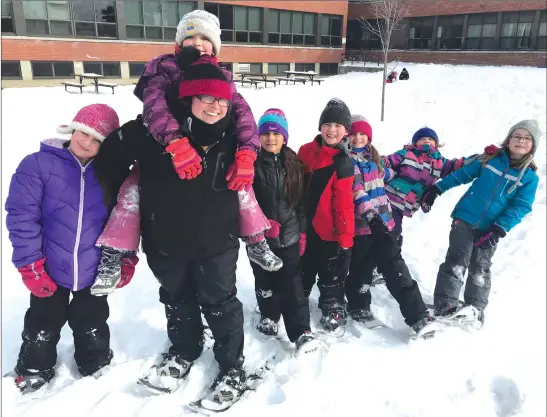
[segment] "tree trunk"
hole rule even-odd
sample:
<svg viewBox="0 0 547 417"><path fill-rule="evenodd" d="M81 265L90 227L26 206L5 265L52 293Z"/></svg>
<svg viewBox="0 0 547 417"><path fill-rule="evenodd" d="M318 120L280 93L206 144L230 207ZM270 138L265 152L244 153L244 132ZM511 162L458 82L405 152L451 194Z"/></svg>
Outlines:
<svg viewBox="0 0 547 417"><path fill-rule="evenodd" d="M384 119L385 99L385 92L387 76L387 67L388 53L388 49L384 49L384 61L383 78L382 83L383 83L382 87L382 91L381 112L381 120L383 123Z"/></svg>

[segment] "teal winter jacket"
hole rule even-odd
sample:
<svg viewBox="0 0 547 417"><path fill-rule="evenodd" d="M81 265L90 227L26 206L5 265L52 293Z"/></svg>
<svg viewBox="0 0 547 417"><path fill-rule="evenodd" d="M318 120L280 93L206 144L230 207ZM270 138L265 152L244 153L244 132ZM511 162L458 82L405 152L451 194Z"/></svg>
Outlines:
<svg viewBox="0 0 547 417"><path fill-rule="evenodd" d="M455 219L459 219L469 224L476 229L480 230L487 229L495 224L507 232L520 223L524 216L531 212L539 179L537 173L532 168L528 168L515 188L511 191L511 186L515 184L520 173L519 169L511 167L508 155L504 151L490 160L483 166L480 159L474 160L435 184L443 192L460 185L474 181L471 186L458 202L450 216Z"/></svg>

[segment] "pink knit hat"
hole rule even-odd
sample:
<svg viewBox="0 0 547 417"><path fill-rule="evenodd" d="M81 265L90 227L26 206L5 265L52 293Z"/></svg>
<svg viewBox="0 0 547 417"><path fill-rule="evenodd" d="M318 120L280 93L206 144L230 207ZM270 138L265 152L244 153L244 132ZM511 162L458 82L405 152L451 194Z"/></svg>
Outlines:
<svg viewBox="0 0 547 417"><path fill-rule="evenodd" d="M67 125L60 125L57 129L58 133L71 134L76 130L81 131L92 136L102 142L109 134L120 127L119 117L114 109L105 104L93 104L84 107L79 110L72 122Z"/></svg>

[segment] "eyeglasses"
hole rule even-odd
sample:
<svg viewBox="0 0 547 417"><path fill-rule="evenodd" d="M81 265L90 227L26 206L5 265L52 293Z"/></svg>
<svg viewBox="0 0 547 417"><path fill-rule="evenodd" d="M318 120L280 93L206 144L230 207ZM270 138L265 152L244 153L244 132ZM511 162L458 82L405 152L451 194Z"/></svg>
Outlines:
<svg viewBox="0 0 547 417"><path fill-rule="evenodd" d="M528 136L519 136L513 135L512 134L511 139L517 142L523 141L527 143L532 142L532 137Z"/></svg>
<svg viewBox="0 0 547 417"><path fill-rule="evenodd" d="M228 107L230 102L226 99L220 98L216 98L212 96L208 95L197 95L197 98L204 103L208 104L212 104L216 101L218 102L219 106L224 107Z"/></svg>

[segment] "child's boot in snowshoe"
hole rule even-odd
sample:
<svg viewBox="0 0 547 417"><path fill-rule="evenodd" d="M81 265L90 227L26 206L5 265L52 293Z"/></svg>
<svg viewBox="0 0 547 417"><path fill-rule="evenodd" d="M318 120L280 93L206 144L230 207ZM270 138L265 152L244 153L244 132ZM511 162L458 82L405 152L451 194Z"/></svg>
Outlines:
<svg viewBox="0 0 547 417"><path fill-rule="evenodd" d="M247 244L247 250L248 256L250 260L258 265L263 269L270 272L276 271L282 268L283 264L282 260L273 253L267 244L266 240L259 241L261 242Z"/></svg>

